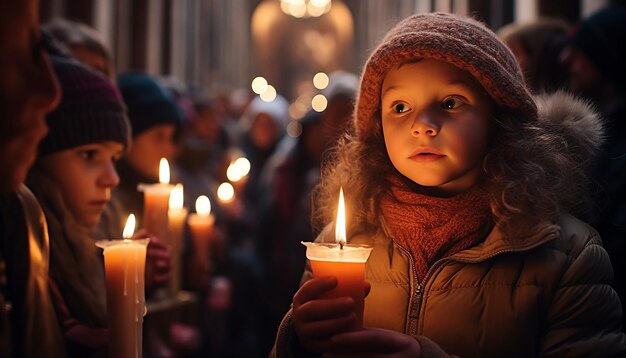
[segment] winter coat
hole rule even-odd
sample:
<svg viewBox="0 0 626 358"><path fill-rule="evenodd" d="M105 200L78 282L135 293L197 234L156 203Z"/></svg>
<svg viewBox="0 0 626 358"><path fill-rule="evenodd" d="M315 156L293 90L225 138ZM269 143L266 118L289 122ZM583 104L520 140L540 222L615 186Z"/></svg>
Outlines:
<svg viewBox="0 0 626 358"><path fill-rule="evenodd" d="M395 330L415 337L424 336L439 345L445 352L463 357L520 356L575 356L588 357L598 355L605 357L626 355L626 336L620 331L621 313L619 297L610 286L612 279L612 268L597 233L593 228L569 215L563 215L557 226L546 223L532 235L524 238L509 238L496 228L492 231L483 243L436 262L422 281L416 280L410 253L382 232L374 236L360 235L353 238L350 242L373 245L373 250L366 266L366 279L371 285L371 290L365 301L364 326ZM281 324L275 347L275 357L289 357L292 331L289 312ZM311 277L311 271L307 268L302 281ZM423 344L430 344L425 340L419 340Z"/></svg>
<svg viewBox="0 0 626 358"><path fill-rule="evenodd" d="M66 354L48 289L49 240L45 218L37 200L23 184L14 194L0 198L0 305L0 357L62 357Z"/></svg>

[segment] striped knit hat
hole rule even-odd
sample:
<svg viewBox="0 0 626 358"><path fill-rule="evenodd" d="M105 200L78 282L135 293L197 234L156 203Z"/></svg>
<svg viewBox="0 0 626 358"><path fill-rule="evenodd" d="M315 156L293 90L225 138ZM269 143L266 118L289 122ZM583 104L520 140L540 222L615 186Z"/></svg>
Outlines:
<svg viewBox="0 0 626 358"><path fill-rule="evenodd" d="M74 59L60 56L50 56L53 67L60 84L62 92L62 96L60 104L55 110L47 115L46 120L49 130L48 134L39 145L38 151L40 156L87 144L105 141L113 141L122 143L127 149L130 143L130 125L122 98L114 84L108 79Z"/></svg>
<svg viewBox="0 0 626 358"><path fill-rule="evenodd" d="M414 15L403 20L391 29L367 61L362 76L356 107L355 126L359 137L372 135L371 127L380 119L379 113L382 83L389 70L405 62L419 58L429 58L446 62L470 73L484 88L496 104L525 116L536 118L537 109L529 91L526 87L522 73L513 54L497 36L483 24L470 18L448 13L429 13Z"/></svg>

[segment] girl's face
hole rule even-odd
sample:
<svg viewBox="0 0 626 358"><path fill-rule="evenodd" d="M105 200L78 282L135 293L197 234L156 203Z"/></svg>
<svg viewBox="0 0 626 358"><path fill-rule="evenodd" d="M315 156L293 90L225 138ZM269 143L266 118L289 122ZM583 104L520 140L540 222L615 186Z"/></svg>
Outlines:
<svg viewBox="0 0 626 358"><path fill-rule="evenodd" d="M160 158L165 158L171 161L176 149L175 144L176 125L172 124L163 124L154 126L134 137L130 151L127 155L126 159L131 166L141 174L148 178L158 179Z"/></svg>
<svg viewBox="0 0 626 358"><path fill-rule="evenodd" d="M121 156L124 148L120 142L106 141L76 147L46 155L41 160L41 164L61 190L66 205L78 222L86 227L93 228L98 224L101 215L110 197L111 188L115 187L120 182L114 164Z"/></svg>
<svg viewBox="0 0 626 358"><path fill-rule="evenodd" d="M476 183L482 172L482 161L487 153L493 110L492 102L479 83L468 73L445 62L429 59L424 59L418 62L405 64L391 70L384 79L382 90L381 109L383 133L387 151L392 164L402 174L416 183L429 189L432 195L449 196L465 191Z"/></svg>

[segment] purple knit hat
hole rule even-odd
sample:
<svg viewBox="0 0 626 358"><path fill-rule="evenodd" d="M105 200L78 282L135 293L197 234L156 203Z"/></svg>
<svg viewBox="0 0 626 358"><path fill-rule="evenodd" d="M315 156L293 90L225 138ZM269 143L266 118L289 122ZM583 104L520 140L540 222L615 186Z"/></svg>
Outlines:
<svg viewBox="0 0 626 358"><path fill-rule="evenodd" d="M87 144L105 141L113 141L121 143L127 149L130 143L130 123L126 115L126 110L121 96L113 83L108 79L74 59L60 56L50 56L53 67L62 89L62 98L59 106L45 117L50 130L39 146L39 156Z"/></svg>
<svg viewBox="0 0 626 358"><path fill-rule="evenodd" d="M356 104L355 126L359 137L372 135L371 126L380 119L378 113L380 107L382 83L389 70L405 62L419 58L429 58L446 62L470 73L484 88L496 104L528 117L537 118L537 108L525 84L523 75L513 54L497 36L482 23L470 18L448 13L427 13L414 15L403 20L391 29L367 61L361 79L360 88Z"/></svg>

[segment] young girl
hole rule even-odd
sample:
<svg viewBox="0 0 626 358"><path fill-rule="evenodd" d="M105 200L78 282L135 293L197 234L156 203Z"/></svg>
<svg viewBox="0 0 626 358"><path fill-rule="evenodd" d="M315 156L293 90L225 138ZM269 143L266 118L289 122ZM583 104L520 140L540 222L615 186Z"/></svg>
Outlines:
<svg viewBox="0 0 626 358"><path fill-rule="evenodd" d="M40 202L45 214L50 237L50 288L58 318L65 340L68 357L105 356L108 339L106 316L106 294L101 252L97 249L93 232L110 197L111 189L120 182L114 164L121 156L130 143L130 128L121 96L109 80L75 60L52 55L52 62L63 92L61 104L45 118L50 131L40 144L37 159L28 176L27 183Z"/></svg>
<svg viewBox="0 0 626 358"><path fill-rule="evenodd" d="M565 94L533 101L512 53L480 22L450 14L412 15L392 29L366 63L357 100L353 135L338 144L335 160L324 172L318 193L317 214L326 224L333 220L340 185L345 189L349 242L373 246L366 268L366 280L371 287L365 301L364 330L347 332L355 320L352 298L323 299L319 297L337 284L334 277L313 278L307 269L290 311L282 321L272 355L283 357L322 353L329 357L498 356L623 356L626 352L626 338L620 331L621 313L619 299L611 288L612 268L595 230L564 211L583 213L586 183L585 169L602 140L597 116L584 104ZM334 241L332 223L316 240Z"/></svg>

